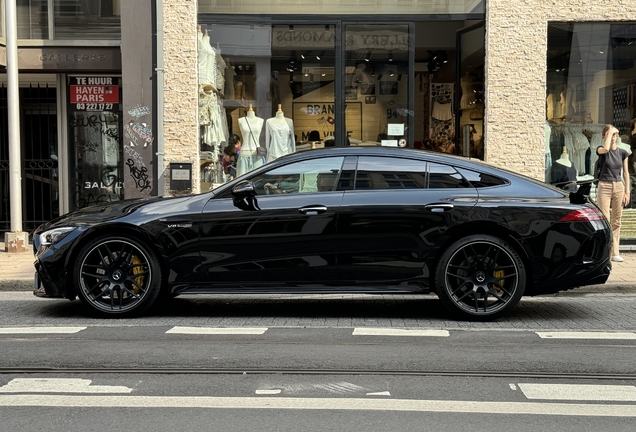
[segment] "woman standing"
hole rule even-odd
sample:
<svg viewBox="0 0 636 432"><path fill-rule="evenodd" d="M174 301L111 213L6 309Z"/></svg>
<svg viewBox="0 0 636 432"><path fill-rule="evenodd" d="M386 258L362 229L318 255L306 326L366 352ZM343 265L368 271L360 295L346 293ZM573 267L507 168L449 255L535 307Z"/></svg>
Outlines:
<svg viewBox="0 0 636 432"><path fill-rule="evenodd" d="M611 256L612 261L619 262L624 261L619 252L619 247L621 220L623 207L630 203L630 179L628 169L628 151L617 147L618 130L613 125L606 125L603 129L604 144L596 149L597 156L605 155L599 176L599 180L596 194L598 206L606 218L610 221L613 237Z"/></svg>

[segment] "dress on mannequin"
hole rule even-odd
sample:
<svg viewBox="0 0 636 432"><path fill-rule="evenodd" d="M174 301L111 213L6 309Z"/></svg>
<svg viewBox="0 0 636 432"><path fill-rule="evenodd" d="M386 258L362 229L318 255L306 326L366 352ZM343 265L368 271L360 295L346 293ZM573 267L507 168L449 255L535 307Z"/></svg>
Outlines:
<svg viewBox="0 0 636 432"><path fill-rule="evenodd" d="M279 106L279 109L275 116L266 121L266 137L267 159L268 162L272 161L282 156L295 152L295 144L293 121L285 117Z"/></svg>
<svg viewBox="0 0 636 432"><path fill-rule="evenodd" d="M263 163L263 158L257 151L264 122L264 119L257 117L251 107L246 116L238 119L239 128L243 137L242 146L237 163L237 177L262 165Z"/></svg>

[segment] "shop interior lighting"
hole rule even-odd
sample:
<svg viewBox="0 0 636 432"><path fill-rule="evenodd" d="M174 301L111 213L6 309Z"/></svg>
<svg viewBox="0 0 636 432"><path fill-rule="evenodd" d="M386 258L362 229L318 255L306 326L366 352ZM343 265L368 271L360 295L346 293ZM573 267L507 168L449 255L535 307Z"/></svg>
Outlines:
<svg viewBox="0 0 636 432"><path fill-rule="evenodd" d="M302 54L300 55L303 60L305 59L305 58L304 54Z"/></svg>
<svg viewBox="0 0 636 432"><path fill-rule="evenodd" d="M391 62L393 61L393 52L391 51L389 51L389 56L388 61Z"/></svg>
<svg viewBox="0 0 636 432"><path fill-rule="evenodd" d="M370 53L371 52L367 51L364 58L365 59L363 60L368 62L370 58Z"/></svg>

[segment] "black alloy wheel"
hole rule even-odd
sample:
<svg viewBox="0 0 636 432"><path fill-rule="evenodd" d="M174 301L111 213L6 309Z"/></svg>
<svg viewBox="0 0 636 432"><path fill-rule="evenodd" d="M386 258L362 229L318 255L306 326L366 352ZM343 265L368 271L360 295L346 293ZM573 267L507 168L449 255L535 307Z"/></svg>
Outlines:
<svg viewBox="0 0 636 432"><path fill-rule="evenodd" d="M102 237L92 241L83 248L76 261L74 272L74 278L76 285L76 289L81 300L103 315L129 316L137 315L148 309L155 301L159 293L161 285L161 276L159 264L154 254L139 242L131 238L107 237Z"/></svg>
<svg viewBox="0 0 636 432"><path fill-rule="evenodd" d="M436 287L439 298L447 308L462 318L485 321L494 319L509 312L517 305L523 294L526 284L526 272L524 263L518 253L502 239L487 235L472 235L454 243L443 254L436 268Z"/></svg>

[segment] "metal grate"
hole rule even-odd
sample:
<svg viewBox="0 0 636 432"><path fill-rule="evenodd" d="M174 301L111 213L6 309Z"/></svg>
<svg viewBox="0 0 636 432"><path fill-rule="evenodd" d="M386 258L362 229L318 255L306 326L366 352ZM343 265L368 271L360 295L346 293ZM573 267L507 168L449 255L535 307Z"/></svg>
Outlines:
<svg viewBox="0 0 636 432"><path fill-rule="evenodd" d="M59 215L59 176L57 154L56 90L45 85L33 84L19 89L20 102L22 191L23 230L32 231L39 225L54 218ZM10 227L9 166L8 117L6 88L2 86L0 92L0 231L8 231Z"/></svg>

